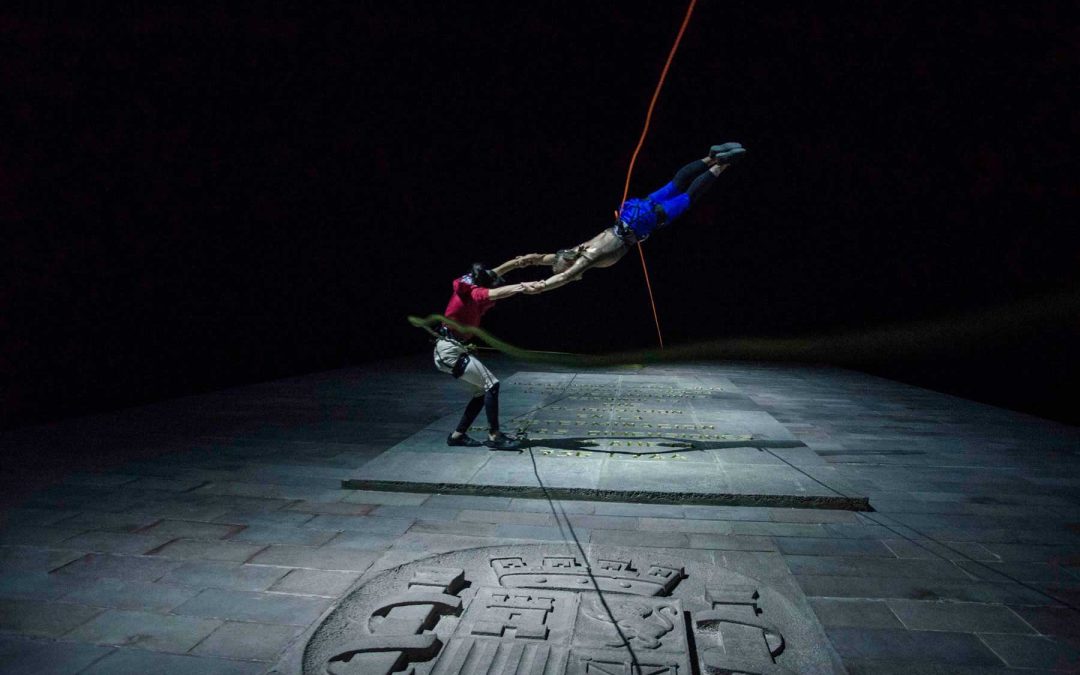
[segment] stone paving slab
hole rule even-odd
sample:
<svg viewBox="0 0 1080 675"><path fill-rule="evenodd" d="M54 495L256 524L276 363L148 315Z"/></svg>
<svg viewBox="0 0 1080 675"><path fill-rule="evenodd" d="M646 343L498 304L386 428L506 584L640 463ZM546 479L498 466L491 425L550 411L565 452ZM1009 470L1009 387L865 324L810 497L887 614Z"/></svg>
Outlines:
<svg viewBox="0 0 1080 675"><path fill-rule="evenodd" d="M820 627L826 646L849 673L1045 673L1078 670L1080 586L1080 430L849 371L784 364L672 364L574 373L552 368L532 381L537 368L484 356L505 383L507 431L528 424L531 456L440 447L465 400L460 384L434 371L423 357L256 385L0 435L0 452L60 453L56 467L94 459L0 512L0 673L299 673L288 658L357 587L381 572L436 555L483 547L553 545L625 548L638 560L655 554L742 574L800 598L805 620ZM495 475L527 485L536 475L587 484L626 471L625 480L656 480L633 465L695 467L718 485L752 485L763 494L816 485L867 498L872 511L748 505L593 501L574 494L492 495L336 489L335 482L358 474L416 437L428 445L410 450L427 461L460 456L485 479ZM688 460L631 459L586 445L616 432L608 441L666 443L636 433L760 433L765 448L714 438L701 450L630 445L648 454L683 454ZM121 641L137 616L170 651L95 643L110 629ZM193 647L181 627L217 626ZM572 380L577 401L557 400L557 388ZM659 425L729 425L729 429L659 429ZM686 486L704 479L685 471L670 473Z"/></svg>
<svg viewBox="0 0 1080 675"><path fill-rule="evenodd" d="M520 452L493 452L485 448L447 447L445 437L458 421L454 414L438 420L371 461L342 485L351 489L588 499L602 501L684 504L740 504L867 509L866 499L834 477L831 487L770 452L774 448L814 454L788 429L725 378L695 376L574 374L519 372L505 382L501 395L501 410L507 426L525 438ZM481 439L483 428L470 430Z"/></svg>

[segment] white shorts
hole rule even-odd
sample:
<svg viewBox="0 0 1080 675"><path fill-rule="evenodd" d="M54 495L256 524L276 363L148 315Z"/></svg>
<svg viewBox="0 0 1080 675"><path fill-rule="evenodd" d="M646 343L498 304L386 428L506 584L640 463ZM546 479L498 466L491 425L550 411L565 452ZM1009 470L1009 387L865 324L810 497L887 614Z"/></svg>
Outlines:
<svg viewBox="0 0 1080 675"><path fill-rule="evenodd" d="M474 396L481 395L499 382L492 372L478 359L474 356L470 355L461 343L440 337L436 342L434 353L434 361L437 368L441 371L453 375L454 366L463 355L468 356L468 362L458 380L474 390Z"/></svg>

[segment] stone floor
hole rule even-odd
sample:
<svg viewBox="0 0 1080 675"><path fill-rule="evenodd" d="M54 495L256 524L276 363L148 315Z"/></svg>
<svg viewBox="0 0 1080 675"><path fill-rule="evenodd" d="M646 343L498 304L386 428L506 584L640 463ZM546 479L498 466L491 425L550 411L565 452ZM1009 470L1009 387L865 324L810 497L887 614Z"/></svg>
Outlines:
<svg viewBox="0 0 1080 675"><path fill-rule="evenodd" d="M0 551L0 673L295 673L304 643L361 580L427 556L475 547L518 545L617 547L742 573L780 590L824 638L831 658L850 673L1034 673L1080 671L1080 430L870 376L831 368L738 363L694 364L567 372L491 358L504 383L505 419L528 424L531 447L506 461L540 458L549 476L576 473L559 467L629 460L588 455L612 435L613 427L570 428L588 410L550 410L559 386L571 381L696 390L705 398L634 409L694 412L698 429L650 429L659 444L686 433L729 435L728 439L682 438L692 443L753 440L757 445L647 450L633 462L666 484L695 483L695 494L709 485L691 459L673 460L671 454L707 453L711 480L723 477L724 492L784 495L821 488L868 498L871 511L771 506L621 502L343 489L342 482L387 464L425 434L437 439L465 402L458 384L432 370L427 355L258 385L0 434L5 469ZM431 452L399 466L400 480L413 481L447 453Z"/></svg>

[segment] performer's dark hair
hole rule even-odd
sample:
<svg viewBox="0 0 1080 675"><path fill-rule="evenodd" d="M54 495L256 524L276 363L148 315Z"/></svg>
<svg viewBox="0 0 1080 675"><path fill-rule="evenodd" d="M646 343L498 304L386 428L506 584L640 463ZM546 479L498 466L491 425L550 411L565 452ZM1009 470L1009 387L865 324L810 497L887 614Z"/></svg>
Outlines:
<svg viewBox="0 0 1080 675"><path fill-rule="evenodd" d="M470 275L475 285L486 288L492 288L500 284L503 280L492 270L482 263L477 262L472 264Z"/></svg>

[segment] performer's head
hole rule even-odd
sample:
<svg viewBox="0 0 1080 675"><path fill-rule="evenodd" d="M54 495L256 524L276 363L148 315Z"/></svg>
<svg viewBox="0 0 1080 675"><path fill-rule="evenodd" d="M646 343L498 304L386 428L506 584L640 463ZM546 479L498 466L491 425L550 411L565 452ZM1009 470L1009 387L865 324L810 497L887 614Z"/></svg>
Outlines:
<svg viewBox="0 0 1080 675"><path fill-rule="evenodd" d="M582 253L581 246L576 248L559 250L555 255L555 261L552 265L552 271L556 274L562 273L571 267L577 259L581 257Z"/></svg>
<svg viewBox="0 0 1080 675"><path fill-rule="evenodd" d="M505 281L493 270L488 268L482 263L477 262L472 265L471 270L467 276L471 279L472 284L485 288L493 288L500 285Z"/></svg>

